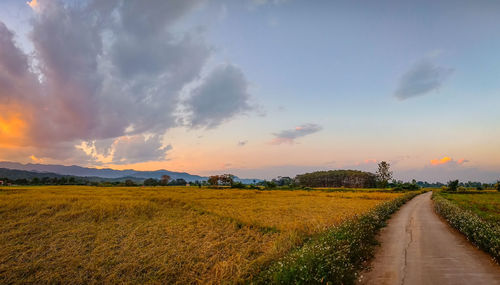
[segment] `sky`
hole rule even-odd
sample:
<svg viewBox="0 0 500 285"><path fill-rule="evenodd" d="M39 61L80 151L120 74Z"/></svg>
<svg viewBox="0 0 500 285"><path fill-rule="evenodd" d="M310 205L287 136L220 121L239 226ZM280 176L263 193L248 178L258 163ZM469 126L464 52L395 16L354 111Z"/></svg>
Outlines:
<svg viewBox="0 0 500 285"><path fill-rule="evenodd" d="M275 0L208 1L198 0L173 1L155 0L66 0L2 0L0 7L0 160L33 163L76 165L104 168L148 170L165 169L204 175L228 173L247 178L271 178L327 169L355 169L375 171L379 161L388 161L396 179L408 180L445 181L453 179L493 182L500 178L500 1L325 1Z"/></svg>

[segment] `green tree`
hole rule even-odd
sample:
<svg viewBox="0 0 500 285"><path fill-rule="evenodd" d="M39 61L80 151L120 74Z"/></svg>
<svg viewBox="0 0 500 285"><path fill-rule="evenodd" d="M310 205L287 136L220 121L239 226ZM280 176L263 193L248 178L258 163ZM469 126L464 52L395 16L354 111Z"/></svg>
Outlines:
<svg viewBox="0 0 500 285"><path fill-rule="evenodd" d="M496 190L500 192L500 181L497 181L496 186Z"/></svg>
<svg viewBox="0 0 500 285"><path fill-rule="evenodd" d="M359 188L372 188L376 187L376 175L372 173L355 170L332 170L328 171L317 171L315 172L297 175L294 180L299 186L310 187L336 187ZM261 181L260 185L264 185Z"/></svg>
<svg viewBox="0 0 500 285"><path fill-rule="evenodd" d="M381 188L386 188L389 180L392 179L392 175L393 173L390 169L390 164L385 161L381 161L378 165L378 169L376 173L377 179Z"/></svg>
<svg viewBox="0 0 500 285"><path fill-rule="evenodd" d="M39 185L40 183L40 179L38 177L34 177L31 181L31 184L35 185Z"/></svg>
<svg viewBox="0 0 500 285"><path fill-rule="evenodd" d="M145 180L144 179L144 183L143 181L144 186L156 186L160 183L155 179L153 178L149 178Z"/></svg>
<svg viewBox="0 0 500 285"><path fill-rule="evenodd" d="M447 185L448 186L448 190L451 191L456 192L458 188L459 182L459 180L451 180L453 181L449 181Z"/></svg>

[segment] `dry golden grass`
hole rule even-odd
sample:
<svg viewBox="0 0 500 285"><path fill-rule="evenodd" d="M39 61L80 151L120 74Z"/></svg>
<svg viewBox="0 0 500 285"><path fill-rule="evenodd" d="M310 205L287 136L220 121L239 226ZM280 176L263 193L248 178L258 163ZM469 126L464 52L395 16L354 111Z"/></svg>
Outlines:
<svg viewBox="0 0 500 285"><path fill-rule="evenodd" d="M190 190L179 188L169 191L168 197L194 205L198 208L223 216L233 218L243 223L264 228L269 227L284 231L296 231L300 233L309 234L320 232L333 225L337 224L343 220L357 214L363 213L368 209L377 205L382 201L386 201L399 196L403 194L389 193L336 192L308 191L263 191L255 190L237 191L233 190L229 196L227 191L214 189Z"/></svg>
<svg viewBox="0 0 500 285"><path fill-rule="evenodd" d="M283 254L308 235L316 233L353 215L363 213L384 201L395 198L401 194L376 193L301 191L267 191L199 189L194 187L106 188L69 186L0 188L0 283L214 283L240 281L252 275L265 263Z"/></svg>

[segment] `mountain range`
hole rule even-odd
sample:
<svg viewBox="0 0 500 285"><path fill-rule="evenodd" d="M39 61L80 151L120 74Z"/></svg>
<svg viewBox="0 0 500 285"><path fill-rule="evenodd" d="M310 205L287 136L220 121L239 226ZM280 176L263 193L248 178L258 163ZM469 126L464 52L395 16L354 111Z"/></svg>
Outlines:
<svg viewBox="0 0 500 285"><path fill-rule="evenodd" d="M88 177L94 177L119 180L127 178L146 179L150 178L159 179L164 175L168 175L173 179L183 179L189 182L196 181L206 181L208 177L190 174L185 172L177 172L165 170L147 171L140 171L131 169L125 170L118 170L107 168L102 169L83 167L74 165L70 166L45 164L33 164L31 163L25 164L14 162L8 162L4 161L0 163L0 168L15 170L20 170L37 173L54 175ZM253 183L253 181L262 181L259 179L241 179L236 176L235 180L245 183ZM25 174L28 175L33 176L33 174ZM20 173L15 174L20 176ZM21 177L24 178L31 178L29 177Z"/></svg>

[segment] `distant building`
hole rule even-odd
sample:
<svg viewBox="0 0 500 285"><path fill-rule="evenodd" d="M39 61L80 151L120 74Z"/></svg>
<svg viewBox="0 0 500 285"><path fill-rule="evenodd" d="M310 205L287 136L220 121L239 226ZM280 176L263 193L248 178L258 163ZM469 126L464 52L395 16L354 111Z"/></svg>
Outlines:
<svg viewBox="0 0 500 285"><path fill-rule="evenodd" d="M190 186L190 183L187 183L186 186Z"/></svg>
<svg viewBox="0 0 500 285"><path fill-rule="evenodd" d="M3 186L4 185L4 181L2 180L0 180L0 186Z"/></svg>

